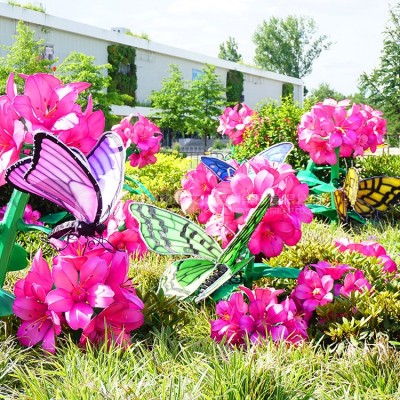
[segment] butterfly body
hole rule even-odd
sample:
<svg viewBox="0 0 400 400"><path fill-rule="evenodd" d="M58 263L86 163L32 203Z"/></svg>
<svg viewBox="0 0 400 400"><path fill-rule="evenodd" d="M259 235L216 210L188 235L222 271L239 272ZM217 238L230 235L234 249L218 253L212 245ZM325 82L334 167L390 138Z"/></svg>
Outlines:
<svg viewBox="0 0 400 400"><path fill-rule="evenodd" d="M252 261L252 257L246 257L247 244L251 235L269 207L271 194L266 194L252 213L243 227L230 242L223 251L216 241L206 234L203 229L186 218L174 213L143 203L132 203L130 209L133 216L139 221L141 235L148 248L160 254L179 255L190 255L197 257L176 261L169 266L161 278L160 287L166 296L175 296L179 299L186 299L195 294L195 300L200 301L211 295Z"/></svg>
<svg viewBox="0 0 400 400"><path fill-rule="evenodd" d="M68 211L75 217L75 221L69 221L54 228L48 237L57 239L70 236L97 236L104 232L105 228L104 223L110 215L120 195L123 182L125 158L125 150L121 139L117 133L107 132L102 135L90 153L86 157L77 149L70 148L53 135L43 132L37 132L34 137L34 144L32 156L26 157L8 168L5 179L18 190L37 195L58 205Z"/></svg>

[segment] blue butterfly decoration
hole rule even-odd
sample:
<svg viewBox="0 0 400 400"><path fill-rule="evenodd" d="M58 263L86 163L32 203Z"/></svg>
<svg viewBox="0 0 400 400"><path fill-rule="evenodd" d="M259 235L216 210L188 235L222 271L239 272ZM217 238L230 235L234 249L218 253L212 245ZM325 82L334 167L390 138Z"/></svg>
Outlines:
<svg viewBox="0 0 400 400"><path fill-rule="evenodd" d="M214 157L202 156L200 161L222 181L229 180L235 173L237 169L225 161ZM288 155L292 150L294 146L291 142L281 142L270 147L257 154L256 157L262 157L271 162L278 163L284 163Z"/></svg>
<svg viewBox="0 0 400 400"><path fill-rule="evenodd" d="M39 132L34 135L34 144L32 156L26 157L18 161L7 169L5 178L7 182L20 191L37 195L56 204L74 215L75 221L68 221L57 226L50 232L49 239L59 239L71 236L88 236L92 237L101 236L106 227L104 223L111 214L119 198L123 184L125 161L125 149L119 134L112 132L107 132L102 135L90 153L86 156L77 149L69 147L52 134Z"/></svg>

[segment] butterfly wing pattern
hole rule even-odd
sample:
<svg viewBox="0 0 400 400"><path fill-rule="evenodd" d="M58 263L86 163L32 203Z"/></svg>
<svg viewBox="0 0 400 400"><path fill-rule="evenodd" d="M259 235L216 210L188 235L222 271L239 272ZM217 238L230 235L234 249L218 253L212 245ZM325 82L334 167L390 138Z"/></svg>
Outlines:
<svg viewBox="0 0 400 400"><path fill-rule="evenodd" d="M348 208L350 204L353 207L356 203L358 194L358 190L359 178L357 171L353 168L349 168L346 176L344 182L343 187L338 189L333 192L334 203L338 216L340 223L346 223L348 219Z"/></svg>
<svg viewBox="0 0 400 400"><path fill-rule="evenodd" d="M225 161L214 157L202 156L200 161L222 181L228 180L233 176L237 169L235 168ZM271 162L276 163L284 163L288 155L292 150L294 146L291 142L281 142L270 147L257 154L256 157L262 157Z"/></svg>
<svg viewBox="0 0 400 400"><path fill-rule="evenodd" d="M217 242L212 238L199 226L187 219L179 215L157 207L143 203L132 203L130 210L133 216L139 221L141 236L149 248L157 253L165 255L188 255L197 257L177 261L171 264L164 273L160 281L160 287L166 296L175 296L180 299L184 299L201 290L201 297L197 297L196 302L210 295L237 272L235 262L244 250L253 231L264 215L269 206L270 196L266 195L250 217L245 225L232 240L225 250L221 249ZM244 262L237 264L245 267Z"/></svg>
<svg viewBox="0 0 400 400"><path fill-rule="evenodd" d="M235 168L225 161L214 157L205 156L201 156L201 162L211 171L222 181L225 181L232 177L236 171Z"/></svg>
<svg viewBox="0 0 400 400"><path fill-rule="evenodd" d="M400 177L378 176L360 180L358 187L358 195L354 207L355 211L361 215L365 216L380 212L387 212L390 207L393 207L400 203Z"/></svg>
<svg viewBox="0 0 400 400"><path fill-rule="evenodd" d="M293 143L289 142L282 142L271 146L258 154L256 155L266 159L271 162L282 163L284 163L287 157L293 149L294 147Z"/></svg>
<svg viewBox="0 0 400 400"><path fill-rule="evenodd" d="M125 152L122 141L118 134L110 132L105 133L99 140L87 159L79 150L70 148L53 135L43 132L37 132L34 137L34 147L32 156L20 160L7 169L6 180L13 186L19 190L40 196L56 204L70 212L77 219L60 225L51 232L49 237L58 239L70 233L94 235L108 216L118 197L122 183L125 159ZM101 167L100 159L104 163ZM113 181L117 177L117 184ZM85 227L80 229L80 225Z"/></svg>

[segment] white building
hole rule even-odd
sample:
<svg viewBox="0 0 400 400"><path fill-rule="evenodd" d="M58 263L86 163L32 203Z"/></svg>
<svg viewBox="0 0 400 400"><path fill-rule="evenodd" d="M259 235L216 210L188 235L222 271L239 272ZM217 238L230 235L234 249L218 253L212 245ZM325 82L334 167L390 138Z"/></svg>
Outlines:
<svg viewBox="0 0 400 400"><path fill-rule="evenodd" d="M58 63L66 58L72 50L94 56L97 65L106 64L108 59L107 46L114 44L121 44L131 46L136 49L137 86L136 101L140 104L149 104L151 92L160 90L163 78L167 76L170 64L177 64L185 80L191 80L207 63L216 66L215 72L225 85L227 72L231 70L241 71L244 75L244 102L253 108L260 102L269 99L279 100L282 93L282 84L291 83L294 88L292 97L302 105L303 97L303 80L293 78L232 62L210 57L143 39L127 35L123 28L115 28L108 30L52 16L48 14L4 3L0 3L0 44L8 46L12 44L18 21L22 20L34 31L36 39L44 39L46 46L45 57L58 58ZM123 109L119 108L118 115L129 114L133 110L128 108Z"/></svg>

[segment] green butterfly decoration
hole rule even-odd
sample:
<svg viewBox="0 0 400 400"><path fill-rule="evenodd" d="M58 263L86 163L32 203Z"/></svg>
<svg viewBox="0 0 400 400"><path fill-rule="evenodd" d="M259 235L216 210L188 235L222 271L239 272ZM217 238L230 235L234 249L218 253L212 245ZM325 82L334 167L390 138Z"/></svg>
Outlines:
<svg viewBox="0 0 400 400"><path fill-rule="evenodd" d="M175 296L179 299L185 299L194 295L196 303L202 301L222 287L226 282L230 281L232 291L235 287L232 283L235 276L253 261L254 257L248 255L247 246L250 237L270 206L270 197L269 193L260 202L253 212L244 226L235 236L223 251L218 243L199 226L187 219L179 215L157 207L143 203L131 203L130 210L133 216L139 221L141 235L150 250L162 255L187 255L196 257L181 260L174 262L167 268L160 281L160 287L166 296ZM241 283L237 282L236 286Z"/></svg>

